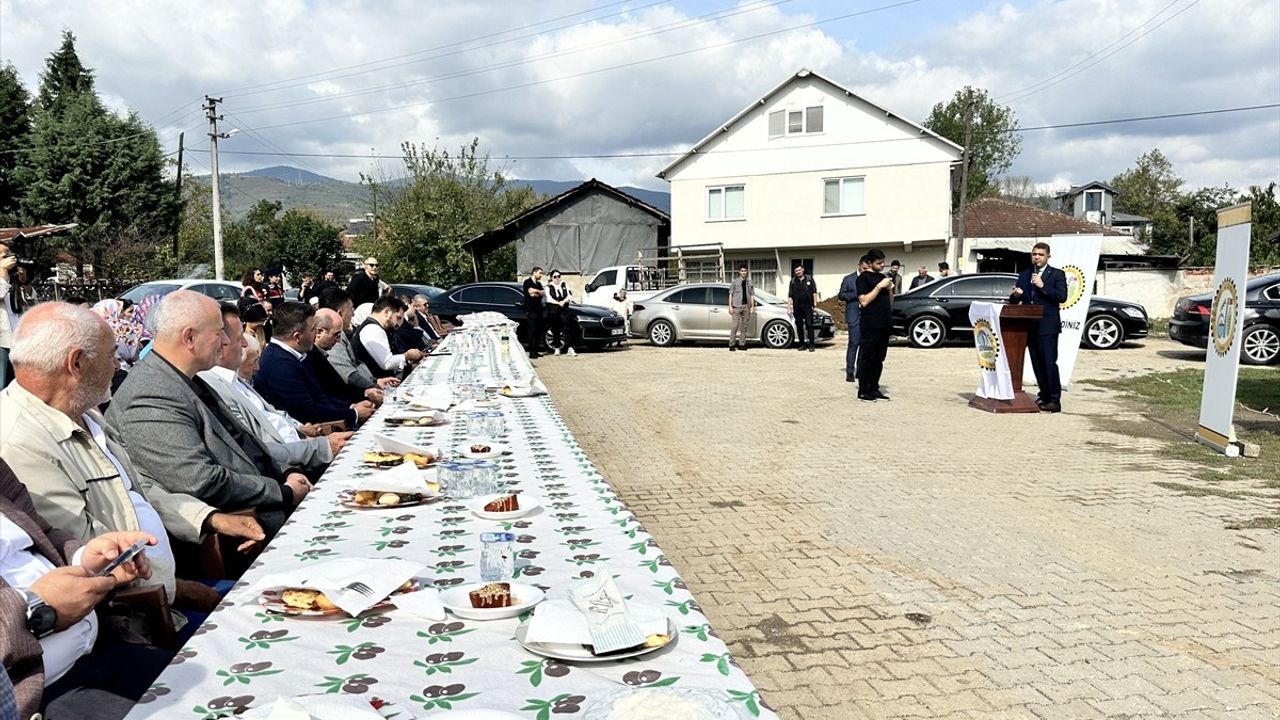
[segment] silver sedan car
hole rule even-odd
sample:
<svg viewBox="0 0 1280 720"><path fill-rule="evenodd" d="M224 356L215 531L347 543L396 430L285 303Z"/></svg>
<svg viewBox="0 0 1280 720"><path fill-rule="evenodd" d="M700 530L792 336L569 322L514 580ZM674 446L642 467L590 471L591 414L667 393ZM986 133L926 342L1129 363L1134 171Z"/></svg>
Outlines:
<svg viewBox="0 0 1280 720"><path fill-rule="evenodd" d="M702 283L677 286L635 303L630 321L630 334L634 337L647 337L655 346L669 346L679 341L718 341L727 344L732 326L732 319L728 311L729 283ZM786 301L764 291L756 289L757 306L747 338L757 340L770 349L790 348L797 334L793 318L787 312ZM829 340L834 336L835 326L830 314L816 309L815 331L819 341Z"/></svg>

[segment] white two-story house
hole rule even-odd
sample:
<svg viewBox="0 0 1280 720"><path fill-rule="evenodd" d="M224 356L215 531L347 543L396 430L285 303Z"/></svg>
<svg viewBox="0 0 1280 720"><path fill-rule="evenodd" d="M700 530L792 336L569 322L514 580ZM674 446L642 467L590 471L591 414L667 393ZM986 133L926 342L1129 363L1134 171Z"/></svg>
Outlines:
<svg viewBox="0 0 1280 720"><path fill-rule="evenodd" d="M721 244L729 268L747 263L756 286L783 295L793 268L801 263L815 276L823 299L835 295L842 277L856 268L858 258L871 248L883 249L889 261L899 259L908 278L919 265L929 265L931 273L946 256L950 224L952 166L960 163L961 147L810 70L801 70L738 113L657 174L671 183L672 246Z"/></svg>

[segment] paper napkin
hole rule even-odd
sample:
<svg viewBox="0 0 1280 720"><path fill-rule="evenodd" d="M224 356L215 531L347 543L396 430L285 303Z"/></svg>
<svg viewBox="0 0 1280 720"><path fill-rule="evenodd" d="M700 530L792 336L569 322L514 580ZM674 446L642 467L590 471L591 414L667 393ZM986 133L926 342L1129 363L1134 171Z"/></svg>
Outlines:
<svg viewBox="0 0 1280 720"><path fill-rule="evenodd" d="M382 601L416 575L424 567L421 562L381 558L340 558L317 564L263 576L249 588L242 597L247 604L256 604L261 593L266 590L288 588L311 588L322 591L338 608L352 615L357 615ZM369 587L369 593L360 593L346 587L357 582Z"/></svg>

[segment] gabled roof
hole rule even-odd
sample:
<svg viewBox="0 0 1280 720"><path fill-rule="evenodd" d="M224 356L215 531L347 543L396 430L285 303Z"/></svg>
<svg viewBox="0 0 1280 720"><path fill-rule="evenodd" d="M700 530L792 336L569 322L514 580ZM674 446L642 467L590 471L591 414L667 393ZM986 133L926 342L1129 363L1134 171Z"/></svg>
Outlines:
<svg viewBox="0 0 1280 720"><path fill-rule="evenodd" d="M1057 234L1100 234L1106 236L1130 236L1117 230L1067 215L997 198L984 198L970 204L965 212L965 235L970 238L1045 238ZM953 233L958 232L958 226L953 220Z"/></svg>
<svg viewBox="0 0 1280 720"><path fill-rule="evenodd" d="M463 243L463 246L484 253L491 249L499 247L514 239L514 231L519 227L527 224L543 213L585 194L597 191L611 196L618 200L653 216L663 223L670 223L670 216L661 210L627 193L597 179L592 178L531 208L508 220L495 229L480 234Z"/></svg>
<svg viewBox="0 0 1280 720"><path fill-rule="evenodd" d="M1106 183L1096 180L1077 186L1073 186L1068 190L1058 194L1054 197L1060 198L1073 196L1089 189L1096 188L1104 189L1118 196L1118 191L1112 186Z"/></svg>
<svg viewBox="0 0 1280 720"><path fill-rule="evenodd" d="M813 78L825 84L838 93L854 98L882 112L890 119L905 125L923 135L929 136L959 152L963 152L963 147L940 135L858 95L849 89L812 70L802 68L756 101L748 105L722 125L699 141L693 148L670 163L657 173L657 177L665 178L667 174L693 156L701 152L704 147L719 136L729 132L744 118L759 106L766 105L774 97L795 83L809 78Z"/></svg>

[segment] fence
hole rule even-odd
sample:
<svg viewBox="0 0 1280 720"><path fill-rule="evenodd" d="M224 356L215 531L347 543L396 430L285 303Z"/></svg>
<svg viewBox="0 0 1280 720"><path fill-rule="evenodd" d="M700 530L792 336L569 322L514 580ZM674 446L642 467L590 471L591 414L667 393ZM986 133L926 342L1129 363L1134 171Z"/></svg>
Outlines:
<svg viewBox="0 0 1280 720"><path fill-rule="evenodd" d="M100 282L58 283L36 283L29 286L34 289L38 301L63 300L69 297L80 297L86 299L91 305L101 300L116 297L129 286L109 281Z"/></svg>

